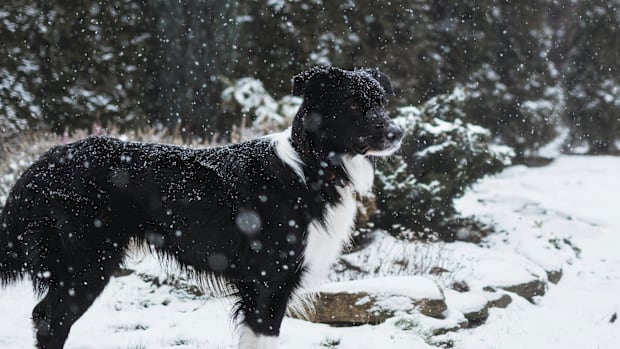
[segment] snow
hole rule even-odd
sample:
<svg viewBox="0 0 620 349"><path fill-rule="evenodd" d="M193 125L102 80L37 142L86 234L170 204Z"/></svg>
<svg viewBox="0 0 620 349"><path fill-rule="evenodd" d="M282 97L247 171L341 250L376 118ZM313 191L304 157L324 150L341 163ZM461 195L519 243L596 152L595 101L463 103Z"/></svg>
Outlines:
<svg viewBox="0 0 620 349"><path fill-rule="evenodd" d="M464 314L479 311L485 307L489 299L484 293L476 292L467 292L463 293L452 290L445 290L446 301L448 308L457 310Z"/></svg>
<svg viewBox="0 0 620 349"><path fill-rule="evenodd" d="M320 287L319 291L338 293L347 293L366 292L376 294L380 294L401 295L410 297L414 299L443 299L441 291L435 282L427 278L419 276L391 276L389 277L384 277L369 279L356 280L327 284Z"/></svg>
<svg viewBox="0 0 620 349"><path fill-rule="evenodd" d="M484 181L460 202L460 208L472 214L486 212L486 216L508 232L508 239L523 241L541 234L561 234L568 237L581 250L580 257L564 267L564 275L558 285L551 285L547 294L534 305L514 297L514 303L505 310L492 310L486 325L477 328L449 335L455 340L455 347L466 349L504 348L616 348L620 340L620 322L609 322L613 314L620 312L620 255L617 250L620 245L620 223L617 219L620 190L617 180L620 169L620 157L596 157L574 156L558 158L551 166L533 169L514 167L495 178Z"/></svg>
<svg viewBox="0 0 620 349"><path fill-rule="evenodd" d="M460 312L449 308L443 315L447 318L443 319L440 319L424 316L420 314L415 314L402 316L398 319L401 321L407 321L412 322L417 326L412 330L423 337L429 337L434 331L449 328L458 328L460 324L466 321L464 315Z"/></svg>
<svg viewBox="0 0 620 349"><path fill-rule="evenodd" d="M443 245L449 253L443 253L464 265L455 277L466 281L472 290L462 294L446 289L447 319L432 319L417 313L400 314L380 325L352 327L331 327L290 318L285 318L279 340L280 347L305 349L330 347L342 349L375 348L432 348L430 343L453 341L455 349L518 348L592 348L613 349L620 343L620 321L610 322L613 314L620 312L620 223L617 219L618 210L620 157L561 156L548 166L539 168L512 167L496 177L484 179L456 203L459 211L495 225L499 232L488 237L479 245L461 242ZM168 283L158 286L142 277L149 274L160 280L167 279L152 258L142 257L130 261L126 267L137 270L132 275L114 278L93 306L73 328L67 344L68 348L88 349L101 348L236 348L238 332L229 317L232 299L193 295ZM436 337L428 335L435 329L464 322L463 313L480 306L488 295L478 288L490 282L511 283L533 277L546 279L545 271L563 268L563 277L557 285L549 284L547 294L536 299L534 304L512 293L513 302L505 309L490 309L488 321L479 327L452 332ZM0 348L33 348L33 338L29 317L36 301L27 282L0 290ZM330 283L321 289L377 291L393 294L393 307L399 307L398 295L423 292L427 295L437 290L435 282L426 277L392 275L371 279Z"/></svg>
<svg viewBox="0 0 620 349"><path fill-rule="evenodd" d="M481 286L481 288L485 286L496 286L501 287L526 283L535 279L545 278L545 270L526 259L514 254L502 253L498 253L491 251L487 251L487 253L483 253L479 256L477 261L473 264L470 271L472 279L470 281L471 284Z"/></svg>

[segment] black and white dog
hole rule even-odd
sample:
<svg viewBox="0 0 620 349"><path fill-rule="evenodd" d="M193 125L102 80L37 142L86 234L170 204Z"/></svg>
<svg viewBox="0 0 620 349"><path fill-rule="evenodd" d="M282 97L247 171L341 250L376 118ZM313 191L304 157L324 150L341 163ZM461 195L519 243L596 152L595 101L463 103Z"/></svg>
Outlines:
<svg viewBox="0 0 620 349"><path fill-rule="evenodd" d="M285 132L229 146L206 149L193 149L167 145L126 142L104 137L93 137L51 149L29 168L16 183L0 216L0 277L4 286L27 275L32 279L35 289L44 296L32 312L38 348L62 349L73 323L87 310L122 264L130 243L144 242L163 258L171 258L198 275L212 275L226 279L238 298L236 312L242 325L240 348L274 348L287 305L296 292L321 280L347 240L356 212L354 192L369 192L373 181L373 166L368 157L388 155L399 149L402 132L385 113L386 97L393 93L389 79L378 70L364 69L347 71L332 67L319 66L299 74L293 78L293 93L305 97L291 128Z"/></svg>

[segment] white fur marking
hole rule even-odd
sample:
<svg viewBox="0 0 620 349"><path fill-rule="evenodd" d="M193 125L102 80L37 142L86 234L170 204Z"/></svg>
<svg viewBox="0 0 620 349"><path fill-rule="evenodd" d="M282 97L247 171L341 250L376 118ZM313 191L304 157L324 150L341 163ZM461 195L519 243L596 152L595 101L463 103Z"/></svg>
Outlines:
<svg viewBox="0 0 620 349"><path fill-rule="evenodd" d="M268 336L257 334L247 326L243 326L240 331L239 349L278 349L278 338L275 336Z"/></svg>
<svg viewBox="0 0 620 349"><path fill-rule="evenodd" d="M357 210L357 206L350 187L338 188L342 198L342 202L338 205L327 207L324 226L317 221L313 221L308 228L308 238L306 247L304 253L304 265L308 270L302 277L301 284L302 288L311 289L319 286L326 278L329 272L330 266L335 262L341 251L344 245L348 240Z"/></svg>
<svg viewBox="0 0 620 349"><path fill-rule="evenodd" d="M361 194L366 194L370 192L372 188L374 180L374 170L373 166L368 159L361 155L351 156L346 155L343 159L343 166L352 183L355 190L356 191Z"/></svg>
<svg viewBox="0 0 620 349"><path fill-rule="evenodd" d="M315 294L311 292L323 283L327 277L331 266L337 259L344 245L349 241L352 228L357 211L357 205L353 195L353 190L363 194L367 193L371 190L374 179L374 169L370 161L361 155L353 156L346 155L343 159L343 166L353 185L337 189L343 200L337 205L328 207L325 214L324 225L317 221L311 222L308 228L308 239L304 254L304 265L307 271L302 277L300 290L296 291L289 302L289 311L298 315L305 316L304 312L311 311Z"/></svg>
<svg viewBox="0 0 620 349"><path fill-rule="evenodd" d="M278 157L287 165L300 177L304 184L306 183L303 168L304 165L297 152L293 147L290 141L291 133L291 128L289 128L282 132L273 134L266 136L271 139L275 146L275 150Z"/></svg>

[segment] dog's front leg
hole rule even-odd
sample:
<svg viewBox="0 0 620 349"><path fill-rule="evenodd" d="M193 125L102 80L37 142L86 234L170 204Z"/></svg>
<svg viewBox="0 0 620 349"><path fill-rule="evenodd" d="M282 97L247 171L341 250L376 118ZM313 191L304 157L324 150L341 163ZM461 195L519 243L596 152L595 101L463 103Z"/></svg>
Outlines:
<svg viewBox="0 0 620 349"><path fill-rule="evenodd" d="M242 326L240 336L239 349L273 349L278 348L278 337L282 321L292 294L299 284L300 271L289 271L286 276L282 274L280 278L257 280L237 281L240 299L238 305L239 314L242 320Z"/></svg>
<svg viewBox="0 0 620 349"><path fill-rule="evenodd" d="M278 349L278 335L267 335L256 333L249 326L244 324L240 331L239 349Z"/></svg>

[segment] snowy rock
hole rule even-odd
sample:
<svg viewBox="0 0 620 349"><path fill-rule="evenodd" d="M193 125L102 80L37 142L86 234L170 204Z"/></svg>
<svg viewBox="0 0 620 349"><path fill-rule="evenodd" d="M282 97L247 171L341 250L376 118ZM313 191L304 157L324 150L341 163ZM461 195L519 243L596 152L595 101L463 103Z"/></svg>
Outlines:
<svg viewBox="0 0 620 349"><path fill-rule="evenodd" d="M562 276L562 268L566 260L566 256L555 246L551 243L542 244L534 239L523 239L516 250L517 252L545 270L548 281L557 284Z"/></svg>
<svg viewBox="0 0 620 349"><path fill-rule="evenodd" d="M494 253L490 252L478 260L473 268L474 277L472 283L477 288L481 288L486 291L494 291L499 289L515 293L533 303L535 297L544 295L547 288L547 271L527 258L517 255Z"/></svg>
<svg viewBox="0 0 620 349"><path fill-rule="evenodd" d="M323 323L341 326L349 326L367 324L378 324L383 322L394 314L392 310L388 309L384 309L378 305L379 301L377 297L364 292L354 293L349 293L343 292L333 293L319 292L315 301L314 309L309 312L306 316L309 321L317 323Z"/></svg>
<svg viewBox="0 0 620 349"><path fill-rule="evenodd" d="M405 314L417 311L426 316L439 319L444 319L447 308L443 292L434 281L423 277L412 276L404 277L385 277L336 283L325 285L318 290L313 310L308 311L306 316L293 315L294 316L314 322L345 326L368 324L378 324L397 314Z"/></svg>
<svg viewBox="0 0 620 349"><path fill-rule="evenodd" d="M535 297L539 296L543 296L546 292L547 285L545 281L540 279L536 279L528 282L510 286L498 287L504 290L515 293L533 303Z"/></svg>
<svg viewBox="0 0 620 349"><path fill-rule="evenodd" d="M548 270L547 273L547 277L550 282L554 284L557 284L561 279L563 275L563 270L561 269L557 269L559 270Z"/></svg>
<svg viewBox="0 0 620 349"><path fill-rule="evenodd" d="M424 334L426 336L436 336L455 331L467 327L468 321L460 311L449 309L443 313L445 318L441 319L425 316L419 313L406 314L395 318L394 325L401 330L411 330L415 329L416 332Z"/></svg>
<svg viewBox="0 0 620 349"><path fill-rule="evenodd" d="M485 321L488 317L489 302L487 297L483 293L477 292L466 292L462 293L452 290L445 290L446 298L446 303L450 309L455 309L461 312L468 321L467 327L473 327Z"/></svg>
<svg viewBox="0 0 620 349"><path fill-rule="evenodd" d="M463 327L469 328L478 326L485 322L489 315L489 308L505 308L512 302L512 298L507 293L493 292L459 292L452 290L445 290L447 306L452 310L456 310L462 313L467 320Z"/></svg>
<svg viewBox="0 0 620 349"><path fill-rule="evenodd" d="M511 302L512 304L512 298L509 294L496 292L485 292L485 295L489 301L487 305L491 308L506 308Z"/></svg>
<svg viewBox="0 0 620 349"><path fill-rule="evenodd" d="M422 299L415 301L415 304L423 315L439 319L443 319L445 316L444 314L447 309L447 306L444 299Z"/></svg>

